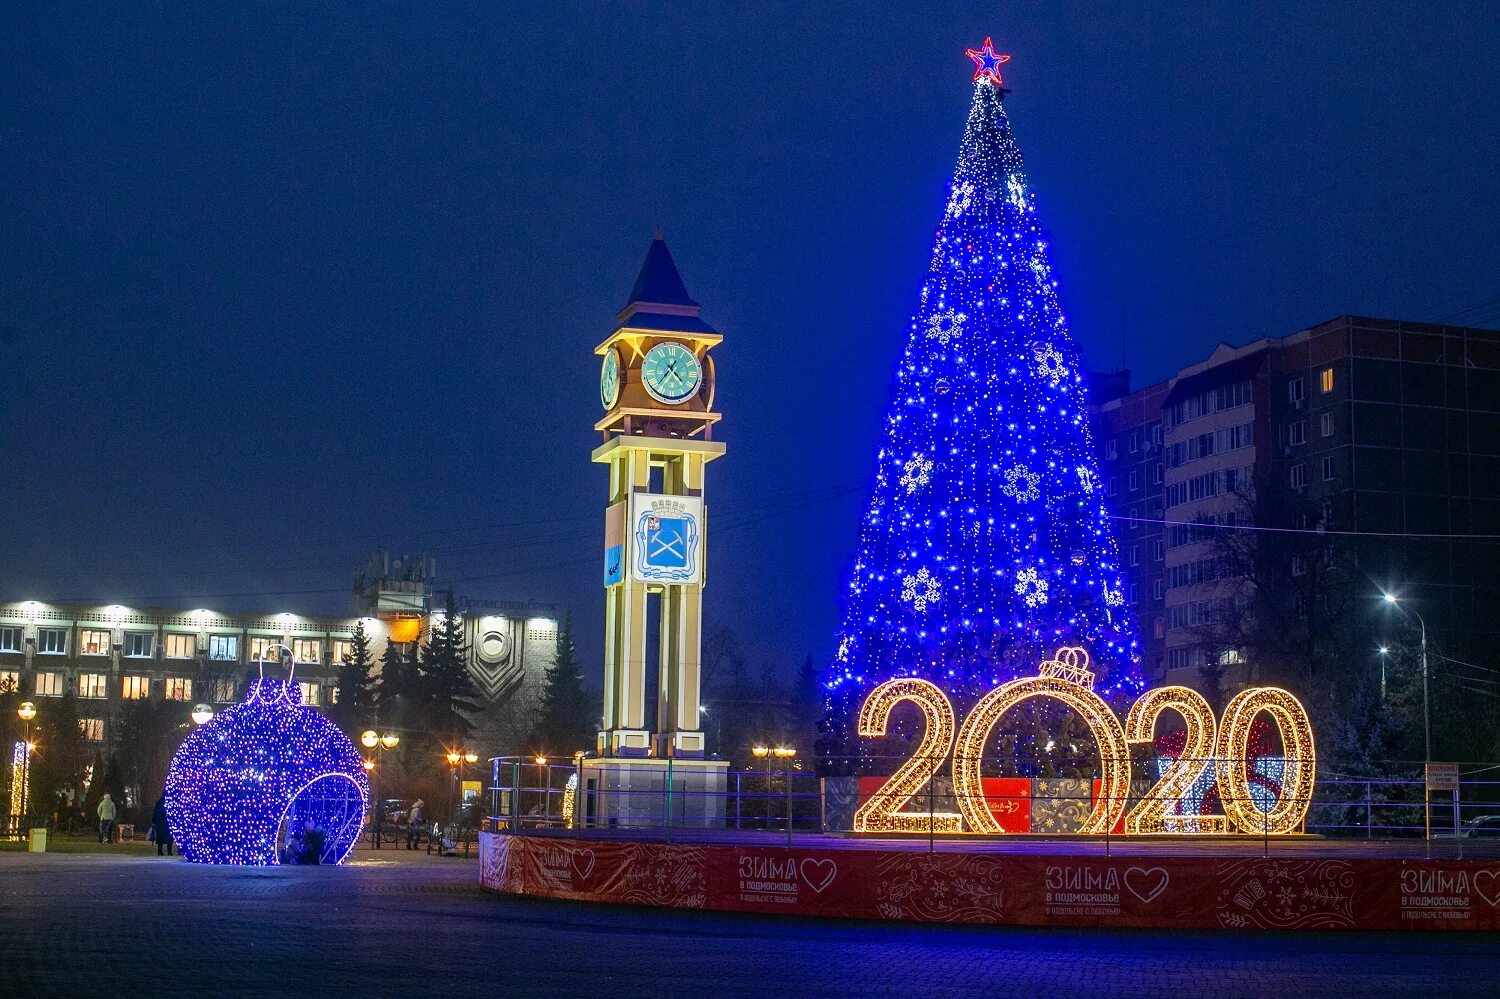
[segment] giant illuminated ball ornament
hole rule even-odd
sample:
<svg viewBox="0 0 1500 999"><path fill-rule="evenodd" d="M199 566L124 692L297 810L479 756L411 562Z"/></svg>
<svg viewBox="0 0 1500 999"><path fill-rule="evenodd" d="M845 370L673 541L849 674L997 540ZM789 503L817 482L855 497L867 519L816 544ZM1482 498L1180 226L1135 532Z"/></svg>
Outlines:
<svg viewBox="0 0 1500 999"><path fill-rule="evenodd" d="M239 865L278 865L289 842L321 844L319 863L342 863L361 835L369 799L369 781L354 743L314 708L302 706L300 686L290 677L284 680L264 676L251 683L244 702L227 708L189 734L172 759L166 782L167 815L172 834L183 856L191 862Z"/></svg>

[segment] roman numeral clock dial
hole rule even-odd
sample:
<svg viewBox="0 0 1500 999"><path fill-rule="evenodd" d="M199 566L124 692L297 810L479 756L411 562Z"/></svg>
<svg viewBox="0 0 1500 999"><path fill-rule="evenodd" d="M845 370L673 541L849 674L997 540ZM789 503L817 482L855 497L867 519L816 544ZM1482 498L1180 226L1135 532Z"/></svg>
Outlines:
<svg viewBox="0 0 1500 999"><path fill-rule="evenodd" d="M642 382L648 393L659 402L671 405L679 404L693 397L702 385L702 365L690 349L676 342L664 342L656 345L647 352L642 365Z"/></svg>

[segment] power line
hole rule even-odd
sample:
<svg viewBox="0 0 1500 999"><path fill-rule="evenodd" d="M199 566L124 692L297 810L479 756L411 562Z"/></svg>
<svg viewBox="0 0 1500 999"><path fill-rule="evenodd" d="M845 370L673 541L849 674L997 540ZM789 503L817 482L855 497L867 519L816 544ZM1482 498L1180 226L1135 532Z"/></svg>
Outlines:
<svg viewBox="0 0 1500 999"><path fill-rule="evenodd" d="M1477 534L1375 532L1331 530L1316 528L1286 528L1239 524L1221 524L1208 522L1167 520L1163 518L1144 518L1110 514L1110 519L1130 522L1157 524L1165 526L1186 526L1211 529L1290 534L1307 534L1329 536L1384 538L1417 540L1450 540L1500 542L1500 534Z"/></svg>

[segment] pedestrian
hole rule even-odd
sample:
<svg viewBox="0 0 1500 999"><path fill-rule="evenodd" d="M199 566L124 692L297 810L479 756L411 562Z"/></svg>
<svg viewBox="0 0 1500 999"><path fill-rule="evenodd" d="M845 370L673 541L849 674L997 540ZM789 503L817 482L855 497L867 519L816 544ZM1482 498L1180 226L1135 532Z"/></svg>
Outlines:
<svg viewBox="0 0 1500 999"><path fill-rule="evenodd" d="M116 815L116 807L109 793L105 791L97 809L99 840L101 844L112 840L113 828Z"/></svg>
<svg viewBox="0 0 1500 999"><path fill-rule="evenodd" d="M419 797L412 805L409 816L407 839L407 850L416 849L420 844L422 823L424 819L425 802Z"/></svg>
<svg viewBox="0 0 1500 999"><path fill-rule="evenodd" d="M153 810L151 824L153 837L157 847L158 856L162 856L164 846L166 856L174 856L174 842L168 821L165 802L165 792L159 798Z"/></svg>

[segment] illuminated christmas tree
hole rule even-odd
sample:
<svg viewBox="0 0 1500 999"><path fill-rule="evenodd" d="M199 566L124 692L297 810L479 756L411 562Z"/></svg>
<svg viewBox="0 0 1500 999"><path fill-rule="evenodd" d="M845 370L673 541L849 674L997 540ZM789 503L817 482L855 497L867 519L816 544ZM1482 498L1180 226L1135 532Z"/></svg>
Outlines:
<svg viewBox="0 0 1500 999"><path fill-rule="evenodd" d="M1082 361L1059 305L1045 239L1005 112L999 67L1005 60L986 39L983 50L968 52L976 64L974 95L948 201L896 375L870 500L848 586L839 645L829 676L830 749L852 753L854 716L870 689L893 676L920 676L946 690L960 709L1002 682L1036 674L1039 663L1062 645L1083 645L1091 655L1101 695L1119 701L1141 690L1136 639L1124 607L1124 585L1091 443Z"/></svg>

